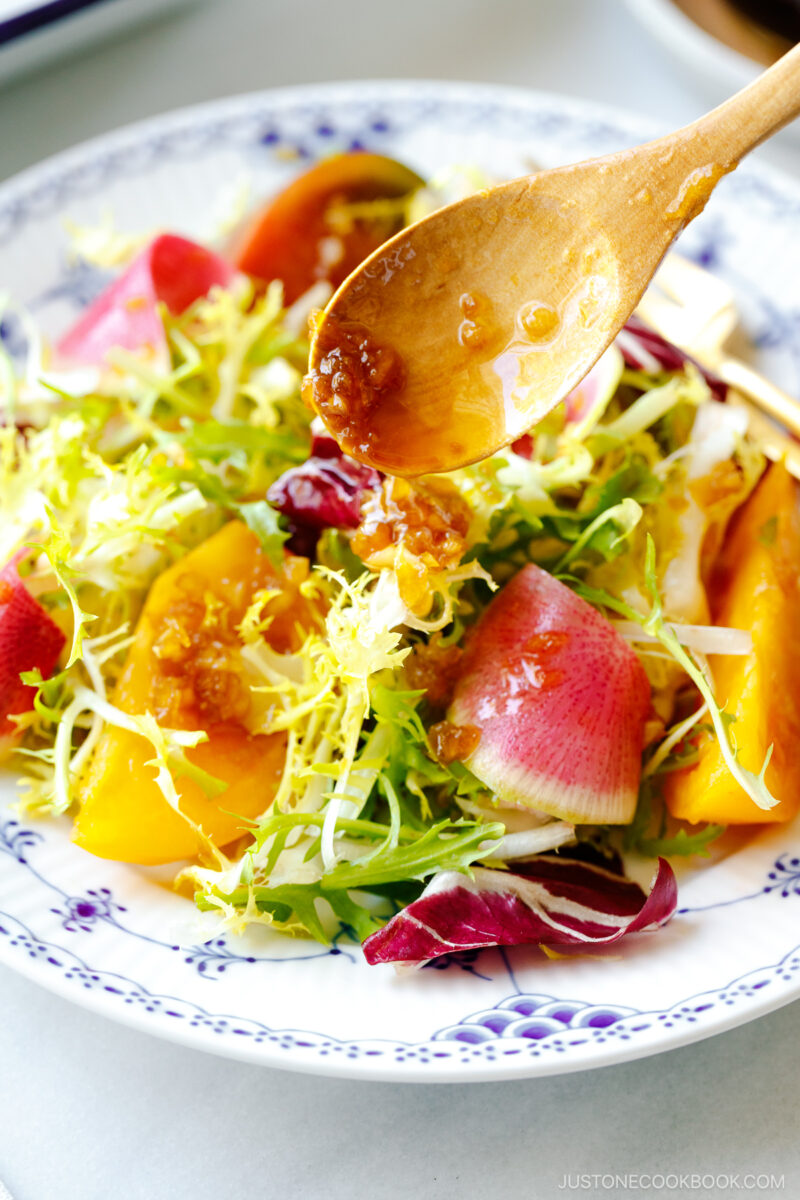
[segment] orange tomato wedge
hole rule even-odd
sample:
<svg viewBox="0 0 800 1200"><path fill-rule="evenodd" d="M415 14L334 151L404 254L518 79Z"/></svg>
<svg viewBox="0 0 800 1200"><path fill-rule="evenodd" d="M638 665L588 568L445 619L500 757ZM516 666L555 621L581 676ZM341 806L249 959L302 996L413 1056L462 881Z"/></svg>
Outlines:
<svg viewBox="0 0 800 1200"><path fill-rule="evenodd" d="M765 777L768 789L780 802L770 810L760 809L729 774L715 738L705 736L699 747L699 760L692 766L667 776L665 795L671 815L692 822L711 822L725 825L787 821L800 809L800 637L797 631L800 618L800 489L782 465L773 465L736 516L722 549L710 588L715 624L750 630L753 642L751 653L743 656L723 655L710 658L718 702L736 718L732 727L742 764L753 772L759 772L771 745L772 753Z"/></svg>
<svg viewBox="0 0 800 1200"><path fill-rule="evenodd" d="M348 216L345 206L375 200L400 198L423 185L423 180L413 171L388 157L357 150L324 159L296 179L258 211L232 243L231 256L237 268L261 280L283 280L285 302L288 306L317 281L326 279L336 288L358 265L401 227L401 216L393 207L382 213L378 205L368 214Z"/></svg>

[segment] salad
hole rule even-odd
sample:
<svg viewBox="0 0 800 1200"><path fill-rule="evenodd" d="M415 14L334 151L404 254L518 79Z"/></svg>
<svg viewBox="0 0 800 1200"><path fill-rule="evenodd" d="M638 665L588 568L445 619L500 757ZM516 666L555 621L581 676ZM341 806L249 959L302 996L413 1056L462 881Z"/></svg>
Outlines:
<svg viewBox="0 0 800 1200"><path fill-rule="evenodd" d="M797 700L800 509L797 485L780 462L768 465L742 409L725 403L726 387L635 317L568 400L516 443L467 468L415 479L386 476L345 454L303 398L309 321L356 265L401 227L481 179L463 171L426 183L404 165L358 151L321 162L272 199L218 252L165 232L145 243L78 230L78 245L122 264L113 282L53 347L46 346L25 313L26 361L0 357L0 495L0 717L3 754L23 773L21 804L32 814L73 816L75 843L88 853L135 865L173 864L177 886L234 931L253 923L326 942L343 927L362 943L367 961L419 965L443 954L495 945L593 946L666 923L677 905L672 859L707 855L729 827L790 820L800 803L800 704ZM624 872L649 858L649 893Z"/></svg>

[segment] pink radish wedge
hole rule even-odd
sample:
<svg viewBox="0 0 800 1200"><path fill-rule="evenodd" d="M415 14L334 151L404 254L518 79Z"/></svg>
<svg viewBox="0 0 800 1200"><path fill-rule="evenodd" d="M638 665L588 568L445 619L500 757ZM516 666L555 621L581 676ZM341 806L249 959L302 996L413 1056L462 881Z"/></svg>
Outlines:
<svg viewBox="0 0 800 1200"><path fill-rule="evenodd" d="M57 352L61 359L74 363L103 365L109 350L114 347L132 351L150 348L155 359L162 362L168 359L167 341L158 306L162 302L173 315L178 315L197 299L207 294L213 286L228 287L235 275L233 267L218 255L191 241L177 235L165 234L155 238L130 265L92 304L86 312L56 345Z"/></svg>
<svg viewBox="0 0 800 1200"><path fill-rule="evenodd" d="M28 592L18 573L18 562L25 552L14 557L0 572L0 757L12 746L15 739L15 726L10 717L30 710L36 689L20 680L20 673L37 668L45 679L52 673L66 638L61 630L51 619L44 609Z"/></svg>
<svg viewBox="0 0 800 1200"><path fill-rule="evenodd" d="M636 805L645 719L650 705L650 688L645 672L633 651L603 616L543 569L529 563L493 599L470 637L448 717L453 724L477 727L481 737L467 762L474 774L497 793L505 805L542 811L575 823L625 824L631 821Z"/></svg>

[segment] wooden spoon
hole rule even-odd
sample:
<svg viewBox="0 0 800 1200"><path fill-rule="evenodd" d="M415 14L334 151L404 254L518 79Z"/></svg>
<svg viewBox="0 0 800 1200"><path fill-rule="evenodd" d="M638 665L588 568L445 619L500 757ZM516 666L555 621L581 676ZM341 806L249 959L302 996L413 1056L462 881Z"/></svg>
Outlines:
<svg viewBox="0 0 800 1200"><path fill-rule="evenodd" d="M742 91L695 123L648 144L601 158L516 179L452 204L398 234L370 257L340 287L321 316L313 336L306 394L344 449L358 459L395 474L410 475L453 469L487 456L531 428L578 384L630 316L671 242L702 209L719 180L736 166L740 158L800 113L800 45Z"/></svg>

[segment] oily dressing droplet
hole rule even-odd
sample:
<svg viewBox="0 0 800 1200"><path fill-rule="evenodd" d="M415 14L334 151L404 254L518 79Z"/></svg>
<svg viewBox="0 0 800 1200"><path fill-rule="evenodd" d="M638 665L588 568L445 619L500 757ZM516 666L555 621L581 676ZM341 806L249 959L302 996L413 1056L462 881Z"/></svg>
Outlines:
<svg viewBox="0 0 800 1200"><path fill-rule="evenodd" d="M465 348L476 349L485 345L491 338L494 331L491 302L482 294L468 291L462 294L459 300L459 305L463 318L458 327L458 341Z"/></svg>
<svg viewBox="0 0 800 1200"><path fill-rule="evenodd" d="M669 220L679 220L686 224L701 212L720 178L735 168L736 163L723 164L711 163L693 170L683 181L677 194L663 214Z"/></svg>
<svg viewBox="0 0 800 1200"><path fill-rule="evenodd" d="M438 761L447 764L456 760L465 761L474 752L480 741L480 729L473 724L457 725L445 720L430 727L428 732L433 752Z"/></svg>
<svg viewBox="0 0 800 1200"><path fill-rule="evenodd" d="M556 334L560 325L560 316L551 306L537 302L533 302L522 309L519 315L519 323L526 336L535 344L550 341Z"/></svg>

